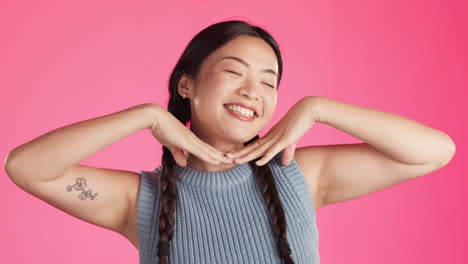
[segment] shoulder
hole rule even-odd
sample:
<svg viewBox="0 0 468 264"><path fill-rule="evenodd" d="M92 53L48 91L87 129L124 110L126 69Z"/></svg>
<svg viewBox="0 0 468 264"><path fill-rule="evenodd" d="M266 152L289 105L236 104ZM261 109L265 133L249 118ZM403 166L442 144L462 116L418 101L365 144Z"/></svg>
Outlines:
<svg viewBox="0 0 468 264"><path fill-rule="evenodd" d="M134 208L136 210L139 204L144 197L154 196L158 183L160 176L161 171L161 167L159 167L153 171L149 171L143 170L139 171L138 176L133 179L133 183L131 187L131 192L129 196L130 203Z"/></svg>
<svg viewBox="0 0 468 264"><path fill-rule="evenodd" d="M158 181L160 176L161 166L152 171L144 171L146 170L139 171L138 176L133 178L133 182L129 189L131 190L128 196L130 207L128 218L128 225L126 233L123 235L138 249L138 213L141 207L145 207L149 208L153 206L154 198L156 194L156 189L158 186Z"/></svg>
<svg viewBox="0 0 468 264"><path fill-rule="evenodd" d="M294 157L289 164L283 166L282 160L284 151L281 151L272 158L269 163L270 166L277 182L278 190L282 194L281 197L287 199L282 202L296 208L302 207L306 213L305 217L310 221L315 217L315 211L318 207L315 201L317 199L313 192L310 191L309 185L303 172Z"/></svg>
<svg viewBox="0 0 468 264"><path fill-rule="evenodd" d="M304 176L311 194L312 194L314 202L315 211L324 205L323 200L326 186L324 180L320 178L321 173L321 169L325 159L325 152L318 146L308 146L304 147L296 148L294 155L294 160Z"/></svg>

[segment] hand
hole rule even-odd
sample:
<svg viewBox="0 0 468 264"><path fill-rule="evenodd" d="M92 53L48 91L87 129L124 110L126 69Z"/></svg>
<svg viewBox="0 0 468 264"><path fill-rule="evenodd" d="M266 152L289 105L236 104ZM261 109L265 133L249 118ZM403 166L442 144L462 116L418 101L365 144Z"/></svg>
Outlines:
<svg viewBox="0 0 468 264"><path fill-rule="evenodd" d="M265 134L265 136L246 146L241 149L233 151L229 151L226 156L233 158L235 163L239 164L248 162L258 157L263 156L263 157L255 163L259 166L264 165L278 153L284 149L282 160L283 166L288 166L293 159L297 142L312 125L316 123L315 112L311 106L312 106L315 101L309 100L305 97L296 103L276 125Z"/></svg>
<svg viewBox="0 0 468 264"><path fill-rule="evenodd" d="M158 107L157 119L149 129L150 129L153 135L161 144L169 149L178 165L184 167L187 165L187 160L183 150L185 150L207 162L216 165L222 163L233 164L232 159L225 157L223 152L220 151L198 138L195 134L168 111L162 107Z"/></svg>

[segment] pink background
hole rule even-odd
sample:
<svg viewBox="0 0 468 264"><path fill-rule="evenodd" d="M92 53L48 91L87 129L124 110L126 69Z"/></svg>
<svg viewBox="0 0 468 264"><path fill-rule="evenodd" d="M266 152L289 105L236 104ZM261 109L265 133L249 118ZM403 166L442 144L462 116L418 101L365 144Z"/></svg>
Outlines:
<svg viewBox="0 0 468 264"><path fill-rule="evenodd" d="M0 154L3 158L14 147L58 127L118 111L137 104L152 102L166 106L169 74L189 40L198 32L210 24L233 18L245 19L266 28L278 40L284 59L284 69L276 114L268 129L299 99L308 95L324 96L405 116L449 134L457 145L457 153L449 165L426 176L353 200L325 207L317 211L321 259L325 264L359 263L467 263L468 255L466 248L467 236L466 185L466 128L468 67L466 1L346 1L235 1L201 0L196 1L67 1L3 1L0 5L0 85L1 89L0 108L2 131ZM1 216L0 233L0 263L138 263L138 252L127 240L116 233L87 223L60 211L16 187L2 169L0 177ZM132 170L151 170L160 165L161 146L148 131L140 131L112 145L83 162L87 165ZM316 124L299 142L298 146L362 142L356 138L324 124Z"/></svg>

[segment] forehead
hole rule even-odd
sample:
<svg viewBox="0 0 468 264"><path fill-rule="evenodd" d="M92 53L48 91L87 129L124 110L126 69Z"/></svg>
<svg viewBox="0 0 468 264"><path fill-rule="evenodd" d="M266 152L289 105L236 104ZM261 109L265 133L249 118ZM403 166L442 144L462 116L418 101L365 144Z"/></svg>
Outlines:
<svg viewBox="0 0 468 264"><path fill-rule="evenodd" d="M272 47L261 38L243 35L235 38L225 44L214 52L207 58L206 62L210 67L215 66L220 63L237 63L232 60L220 60L227 56L233 56L238 57L248 62L253 68L270 68L277 72L278 72L278 64L276 55Z"/></svg>

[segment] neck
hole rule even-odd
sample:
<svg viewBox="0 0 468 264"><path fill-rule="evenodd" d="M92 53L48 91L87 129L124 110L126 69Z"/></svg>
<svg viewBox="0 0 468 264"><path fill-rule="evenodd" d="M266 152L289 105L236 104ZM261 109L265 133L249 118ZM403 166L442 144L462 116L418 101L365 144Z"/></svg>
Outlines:
<svg viewBox="0 0 468 264"><path fill-rule="evenodd" d="M244 143L241 141L234 142L223 138L219 135L210 134L210 132L206 130L199 130L195 124L191 122L190 129L196 136L207 144L222 152L222 153L226 153L232 150L236 150L240 149L244 147ZM200 171L209 172L224 171L233 168L239 164L222 163L218 164L212 164L206 161L191 153L187 152L186 155L187 162L187 166L196 170Z"/></svg>
<svg viewBox="0 0 468 264"><path fill-rule="evenodd" d="M238 165L239 164L229 164L221 163L217 165L209 163L192 154L188 152L187 153L187 166L194 169L199 171L210 172L223 171L228 170Z"/></svg>

